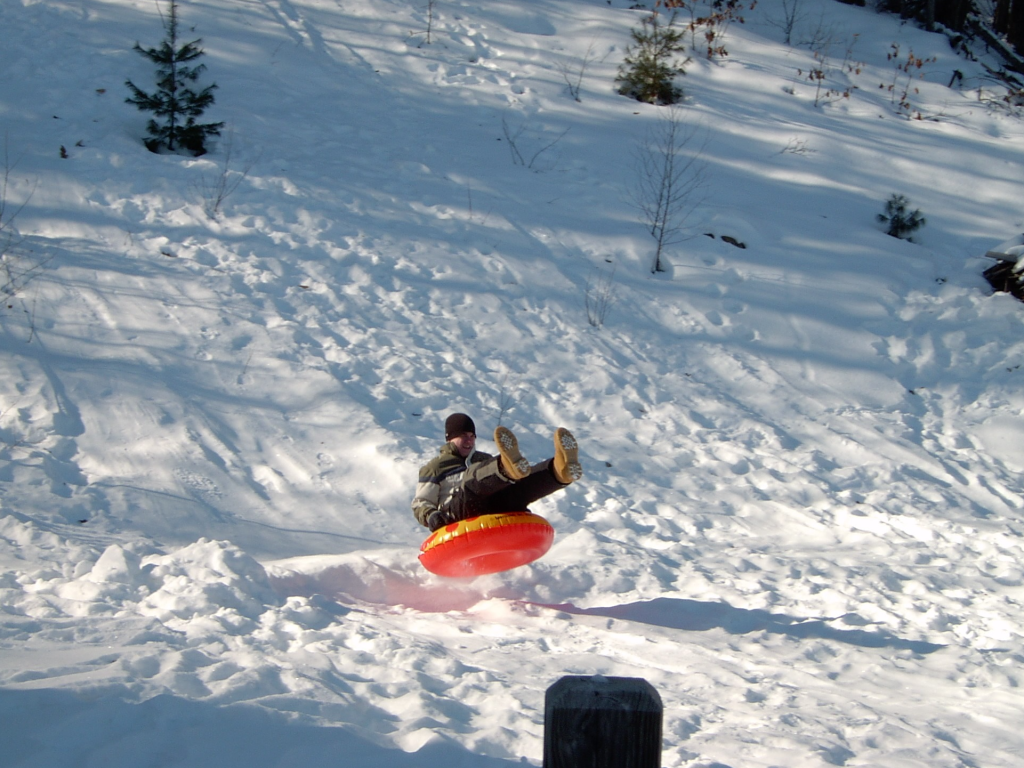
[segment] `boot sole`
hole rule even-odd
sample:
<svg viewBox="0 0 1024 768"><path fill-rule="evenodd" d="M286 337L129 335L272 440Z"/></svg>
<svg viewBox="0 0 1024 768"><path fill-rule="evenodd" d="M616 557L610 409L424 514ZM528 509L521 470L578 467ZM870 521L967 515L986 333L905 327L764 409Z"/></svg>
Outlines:
<svg viewBox="0 0 1024 768"><path fill-rule="evenodd" d="M582 477L583 471L578 459L578 443L570 431L563 428L558 428L555 433L556 463L564 467L564 471L574 482Z"/></svg>
<svg viewBox="0 0 1024 768"><path fill-rule="evenodd" d="M517 439L511 431L503 427L498 427L495 431L494 438L499 450L503 468L509 472L511 480L520 480L530 474L531 466L519 451Z"/></svg>

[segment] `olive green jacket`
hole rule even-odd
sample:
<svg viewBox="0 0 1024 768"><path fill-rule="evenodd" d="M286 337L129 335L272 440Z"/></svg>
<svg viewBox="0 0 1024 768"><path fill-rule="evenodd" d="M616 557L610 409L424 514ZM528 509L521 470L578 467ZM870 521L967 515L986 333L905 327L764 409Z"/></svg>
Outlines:
<svg viewBox="0 0 1024 768"><path fill-rule="evenodd" d="M489 453L474 451L466 458L461 457L450 441L440 448L438 455L420 469L415 496L412 501L412 510L418 522L428 528L427 520L430 514L444 506L450 499L461 483L466 470L473 464L493 458Z"/></svg>

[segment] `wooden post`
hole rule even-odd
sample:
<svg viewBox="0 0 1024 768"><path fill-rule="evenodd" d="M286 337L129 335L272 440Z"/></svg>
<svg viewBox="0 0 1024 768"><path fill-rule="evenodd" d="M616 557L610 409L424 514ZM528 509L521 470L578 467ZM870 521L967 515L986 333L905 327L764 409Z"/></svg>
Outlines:
<svg viewBox="0 0 1024 768"><path fill-rule="evenodd" d="M608 677L598 675L593 677L565 676L549 687L545 695L544 768L660 768L663 706L659 694L648 682L640 678Z"/></svg>

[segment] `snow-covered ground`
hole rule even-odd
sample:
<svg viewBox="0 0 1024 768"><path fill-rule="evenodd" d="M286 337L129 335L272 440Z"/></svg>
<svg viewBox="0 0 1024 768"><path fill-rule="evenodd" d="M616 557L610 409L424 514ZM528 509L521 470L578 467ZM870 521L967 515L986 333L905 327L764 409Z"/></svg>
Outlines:
<svg viewBox="0 0 1024 768"><path fill-rule="evenodd" d="M944 36L831 0L803 0L792 46L783 45L782 2L765 0L726 32L727 59L689 63L682 116L707 175L706 196L661 275L650 273L654 245L630 205L635 153L667 111L616 95L613 79L642 13L623 0L437 0L370 0L209 0L180 3L183 35L201 37L217 100L205 118L226 122L224 137L201 159L148 153L140 142L147 116L124 103L126 78L151 89L153 66L130 48L163 39L153 0L7 0L0 4L0 128L6 149L6 215L22 237L8 253L39 273L0 314L0 767L506 766L541 763L544 690L565 674L644 677L664 699L664 767L860 766L1018 768L1024 758L1024 480L1024 304L987 290L984 252L1024 232L1024 120L990 103L1005 93L982 65L953 51ZM417 468L439 447L444 416L457 409L475 416L485 451L498 421L514 429L528 458L546 458L555 426L567 425L581 441L585 479L535 507L558 531L552 551L532 566L464 582L431 577L415 559L424 534L408 510ZM928 218L912 243L888 237L875 217L897 192ZM850 98L815 105L813 36L835 91L857 85ZM888 58L894 46L927 61L908 83ZM601 326L588 323L586 294L615 298ZM895 82L924 120L901 115L887 87ZM211 217L209 191L223 178L236 186Z"/></svg>

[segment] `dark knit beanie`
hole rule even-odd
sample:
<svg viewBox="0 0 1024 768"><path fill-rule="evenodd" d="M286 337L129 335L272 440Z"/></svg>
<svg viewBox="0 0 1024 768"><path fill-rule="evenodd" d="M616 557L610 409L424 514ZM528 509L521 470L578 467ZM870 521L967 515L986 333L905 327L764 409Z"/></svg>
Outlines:
<svg viewBox="0 0 1024 768"><path fill-rule="evenodd" d="M449 440L466 432L476 433L475 425L473 421L468 415L461 413L454 413L447 418L445 424L445 439Z"/></svg>

